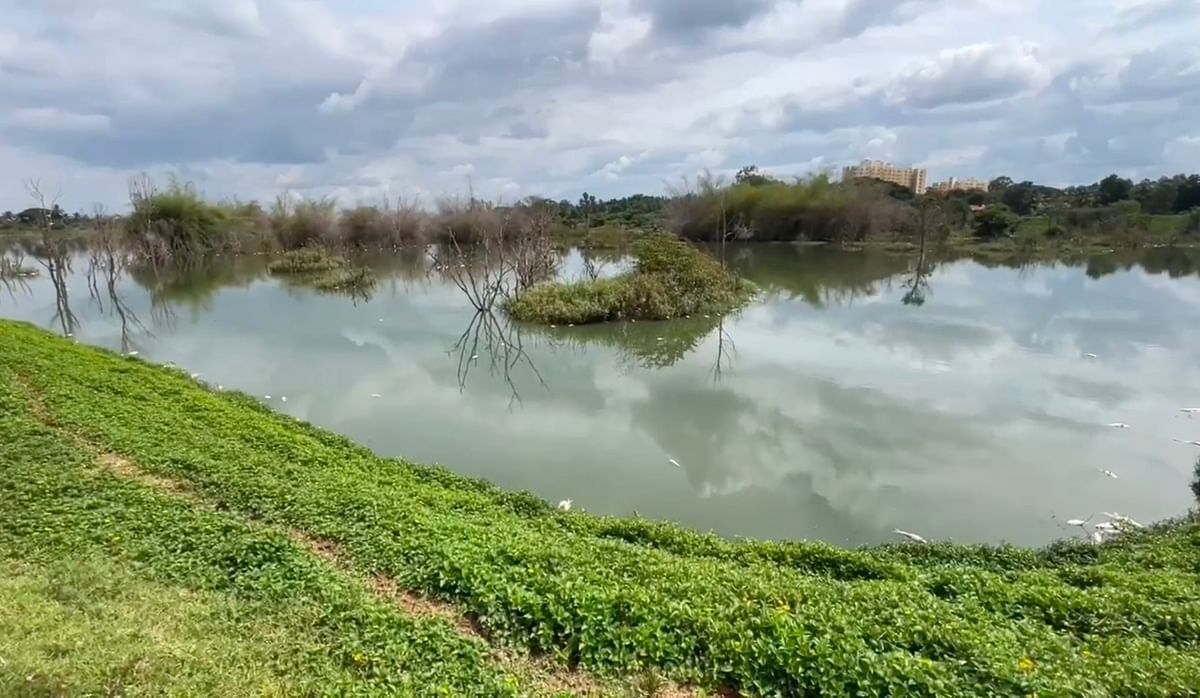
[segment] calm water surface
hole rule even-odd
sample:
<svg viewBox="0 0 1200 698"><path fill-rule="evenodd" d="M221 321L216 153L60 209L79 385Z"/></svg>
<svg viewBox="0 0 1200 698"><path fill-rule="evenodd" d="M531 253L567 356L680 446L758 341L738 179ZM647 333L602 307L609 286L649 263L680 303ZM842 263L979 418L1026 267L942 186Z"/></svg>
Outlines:
<svg viewBox="0 0 1200 698"><path fill-rule="evenodd" d="M77 256L66 286L78 340L115 349L137 349L146 360L175 363L210 383L271 398L273 408L346 434L383 454L445 464L454 470L605 515L638 513L728 535L819 539L845 545L890 540L893 527L952 540L1038 544L1073 533L1060 521L1110 510L1151 521L1187 510L1190 469L1200 450L1172 440L1200 440L1200 418L1188 419L1179 408L1200 406L1200 260L1194 252L1153 250L1145 258L1099 257L1073 265L987 266L971 261L939 262L912 294L914 261L876 253L764 245L729 250L729 261L765 289L759 300L736 316L597 327L515 330L480 322L457 288L429 271L429 262L417 252L371 260L383 280L369 302L322 295L268 277L264 257L221 258L188 271L159 274L133 268L114 286L129 310L124 328L107 293L90 299L86 257ZM64 331L55 288L44 274L24 287L0 291L0 315ZM564 260L563 276L580 277L582 261L576 252Z"/></svg>

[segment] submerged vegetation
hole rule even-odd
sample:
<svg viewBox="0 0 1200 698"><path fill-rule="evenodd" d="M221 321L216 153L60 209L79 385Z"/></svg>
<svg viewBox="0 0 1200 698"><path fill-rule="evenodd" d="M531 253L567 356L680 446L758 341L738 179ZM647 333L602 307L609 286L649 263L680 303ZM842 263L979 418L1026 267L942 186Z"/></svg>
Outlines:
<svg viewBox="0 0 1200 698"><path fill-rule="evenodd" d="M369 295L376 285L376 277L370 269L362 267L339 269L323 275L315 279L312 284L317 290L328 292L343 292L358 296Z"/></svg>
<svg viewBox="0 0 1200 698"><path fill-rule="evenodd" d="M646 675L744 695L1186 695L1200 684L1200 525L1185 519L1131 532L1103 546L1065 540L1042 550L937 544L843 550L819 543L728 540L663 523L560 512L529 494L509 493L437 468L382 458L338 436L271 412L247 396L212 391L180 372L58 339L23 324L2 322L0 334L0 563L5 571L0 609L0 687L5 693L166 692L238 695L247 692L466 695L521 695L556 692L502 658L519 649L544 654L556 673L578 668L613 678Z"/></svg>
<svg viewBox="0 0 1200 698"><path fill-rule="evenodd" d="M635 247L635 267L633 271L612 278L540 285L508 300L503 307L518 321L546 324L581 324L625 320L666 320L697 314L724 314L744 304L754 293L753 285L728 271L714 258L681 241L664 236L657 236L638 243Z"/></svg>

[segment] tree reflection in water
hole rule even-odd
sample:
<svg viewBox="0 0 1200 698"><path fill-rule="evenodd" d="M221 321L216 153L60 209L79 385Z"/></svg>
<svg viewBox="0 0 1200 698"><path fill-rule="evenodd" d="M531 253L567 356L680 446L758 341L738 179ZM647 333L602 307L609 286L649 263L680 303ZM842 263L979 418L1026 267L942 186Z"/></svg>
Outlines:
<svg viewBox="0 0 1200 698"><path fill-rule="evenodd" d="M500 376L511 391L509 407L521 403L521 395L513 376L514 369L522 365L526 366L535 377L542 388L548 390L548 385L525 349L521 329L515 324L487 310L478 310L472 317L467 327L447 353L457 361L457 374L460 390L464 390L472 371L479 366L481 360L485 361L489 374L493 376Z"/></svg>

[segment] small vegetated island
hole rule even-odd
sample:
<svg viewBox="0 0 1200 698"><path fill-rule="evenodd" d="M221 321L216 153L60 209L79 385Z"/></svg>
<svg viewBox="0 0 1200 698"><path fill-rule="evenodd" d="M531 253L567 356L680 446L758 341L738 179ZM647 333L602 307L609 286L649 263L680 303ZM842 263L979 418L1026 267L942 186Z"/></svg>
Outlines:
<svg viewBox="0 0 1200 698"><path fill-rule="evenodd" d="M635 247L635 262L633 270L611 278L569 283L549 283L536 286L508 300L503 307L515 320L550 325L566 325L628 320L667 320L699 314L725 314L746 304L757 291L752 283L731 273L714 258L677 239L661 234L638 242Z"/></svg>
<svg viewBox="0 0 1200 698"><path fill-rule="evenodd" d="M844 549L820 543L731 540L649 520L562 512L530 494L507 492L447 470L379 456L349 440L268 409L249 396L216 390L177 370L75 343L19 322L0 322L0 695L358 695L523 696L531 695L962 696L1186 696L1200 689L1200 524L1189 517L1127 532L1101 545L1066 540L1041 549L935 543ZM737 300L742 288L729 278L721 296L694 289L658 266L663 255L693 258L676 245L657 241L643 250L631 278L603 284L604 293L547 285L539 319L589 321L630 313L619 286L640 284L655 317Z"/></svg>
<svg viewBox="0 0 1200 698"><path fill-rule="evenodd" d="M345 291L350 292L368 292L375 287L376 280L372 271L364 267L355 267L349 264L345 258L331 253L323 248L313 246L290 251L268 264L268 270L272 275L287 276L292 282L311 286L320 291L333 292Z"/></svg>

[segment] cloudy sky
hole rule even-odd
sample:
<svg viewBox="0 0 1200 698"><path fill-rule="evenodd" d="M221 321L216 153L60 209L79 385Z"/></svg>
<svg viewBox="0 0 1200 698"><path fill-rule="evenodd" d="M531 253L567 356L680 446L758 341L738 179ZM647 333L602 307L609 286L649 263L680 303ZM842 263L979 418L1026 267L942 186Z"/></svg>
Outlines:
<svg viewBox="0 0 1200 698"><path fill-rule="evenodd" d="M122 205L130 175L175 173L213 197L270 198L284 190L356 201L467 192L508 200L533 193L575 199L584 190L604 196L664 191L670 183L707 168L727 174L750 162L780 174L804 174L872 156L928 166L931 178L1004 175L1056 184L1093 181L1112 171L1137 178L1200 168L1200 2L1194 0L375 0L5 0L0 34L0 209L28 206L22 180L36 177L70 209Z"/></svg>

